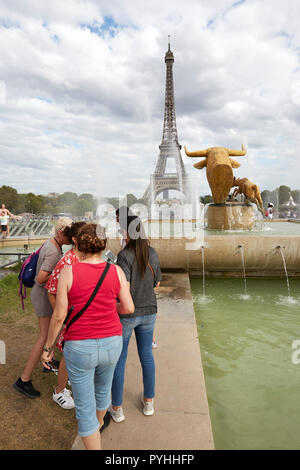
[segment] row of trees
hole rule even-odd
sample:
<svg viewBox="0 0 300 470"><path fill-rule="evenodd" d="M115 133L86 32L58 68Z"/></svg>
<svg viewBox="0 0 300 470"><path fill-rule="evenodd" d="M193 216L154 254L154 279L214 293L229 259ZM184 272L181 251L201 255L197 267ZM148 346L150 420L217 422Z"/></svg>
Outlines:
<svg viewBox="0 0 300 470"><path fill-rule="evenodd" d="M100 199L99 203L104 202L110 204L114 207L118 209L120 205L127 205L125 206L130 207L134 204L145 204L145 203L144 199L140 198L138 198L134 195L130 193L131 194L127 194L124 198L116 198L118 197L110 198Z"/></svg>
<svg viewBox="0 0 300 470"><path fill-rule="evenodd" d="M85 212L96 212L98 203L106 202L117 208L122 201L118 198L108 198L98 201L91 193L86 193L79 195L73 192L65 192L54 197L41 195L36 195L32 192L19 194L16 189L9 186L2 186L0 189L0 206L3 202L11 212L16 214L25 213L32 213L37 215L46 214L53 214L62 212L66 213L70 213L74 216L83 216ZM265 208L271 201L276 209L282 204L286 204L291 194L295 203L300 203L300 190L293 190L287 186L283 185L273 190L263 190L261 194ZM128 194L124 199L124 203L129 207L136 203L140 203L144 204L144 200L138 198L132 194ZM200 197L201 202L206 203L212 202L211 194Z"/></svg>
<svg viewBox="0 0 300 470"><path fill-rule="evenodd" d="M296 204L300 204L300 190L297 189L293 190L289 187L283 184L274 190L262 190L261 195L263 201L264 207L268 207L268 203L273 203L276 210L283 204L287 203L291 195ZM200 196L200 201L205 204L213 202L212 196L210 195Z"/></svg>
<svg viewBox="0 0 300 470"><path fill-rule="evenodd" d="M9 210L14 214L29 213L40 215L51 215L57 213L69 213L75 216L83 216L87 212L91 212L96 213L98 203L105 202L110 204L117 208L119 207L120 202L120 198L107 198L101 201L97 200L92 194L86 193L79 195L73 192L67 192L54 196L35 195L34 193L18 193L16 189L12 187L3 185L5 186L0 187L0 207L3 202ZM127 194L124 203L129 207L136 203L144 203L143 199L139 199L132 194Z"/></svg>
<svg viewBox="0 0 300 470"><path fill-rule="evenodd" d="M93 195L88 193L85 193L78 196L76 193L70 192L66 192L55 197L40 195L36 195L32 192L28 193L19 194L16 189L9 186L2 186L0 189L0 204L4 203L9 210L14 214L27 213L32 213L37 215L46 214L50 215L61 212L70 213L75 216L83 216L85 212L95 212L97 208L97 202Z"/></svg>

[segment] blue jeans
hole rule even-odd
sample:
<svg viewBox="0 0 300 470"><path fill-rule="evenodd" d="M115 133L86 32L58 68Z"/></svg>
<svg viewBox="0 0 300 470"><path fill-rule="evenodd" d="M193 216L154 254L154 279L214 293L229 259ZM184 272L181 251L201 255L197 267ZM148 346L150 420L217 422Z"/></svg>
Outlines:
<svg viewBox="0 0 300 470"><path fill-rule="evenodd" d="M111 400L111 388L114 371L122 349L122 336L114 336L110 337L97 339L90 339L78 341L66 341L64 346L63 353L65 358L67 370L71 384L73 393L76 411L76 417L78 421L78 434L82 437L86 437L96 432L99 428L99 422L96 414L96 410L100 411L105 410L109 407Z"/></svg>
<svg viewBox="0 0 300 470"><path fill-rule="evenodd" d="M125 369L129 343L133 330L135 331L138 353L142 368L144 389L144 396L147 398L154 398L155 392L155 364L152 349L152 345L154 326L156 318L156 314L122 319L120 315L123 331L123 348L115 370L112 386L112 406L121 406L123 402L123 393Z"/></svg>

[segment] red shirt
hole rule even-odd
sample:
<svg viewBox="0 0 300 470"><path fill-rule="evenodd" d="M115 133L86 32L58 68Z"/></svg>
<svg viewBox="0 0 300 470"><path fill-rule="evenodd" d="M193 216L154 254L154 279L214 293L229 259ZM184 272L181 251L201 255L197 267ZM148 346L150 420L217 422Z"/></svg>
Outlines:
<svg viewBox="0 0 300 470"><path fill-rule="evenodd" d="M90 305L76 322L71 325L64 337L65 341L72 341L90 339L95 339L122 335L122 326L117 311L117 299L120 289L120 284L116 266L111 265L101 286L96 296ZM69 308L73 305L74 309L69 320L83 308L91 295L100 277L104 270L106 263L93 264L80 262L72 266L73 278L72 286L68 294Z"/></svg>
<svg viewBox="0 0 300 470"><path fill-rule="evenodd" d="M48 291L48 293L57 295L57 287L60 274L62 270L65 266L72 265L78 262L80 260L79 259L74 252L73 249L70 249L57 264L56 266L52 272L47 283L46 283L45 287Z"/></svg>

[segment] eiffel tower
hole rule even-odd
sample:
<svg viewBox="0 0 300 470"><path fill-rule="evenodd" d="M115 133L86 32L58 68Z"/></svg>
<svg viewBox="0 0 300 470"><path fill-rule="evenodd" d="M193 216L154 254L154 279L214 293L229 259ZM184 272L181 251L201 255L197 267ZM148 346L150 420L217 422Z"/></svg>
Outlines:
<svg viewBox="0 0 300 470"><path fill-rule="evenodd" d="M166 71L165 101L164 120L162 140L159 146L160 151L155 171L150 177L150 183L145 192L143 197L148 206L151 206L158 194L163 193L163 199L168 199L169 195L169 190L176 190L187 196L188 176L185 170L181 154L181 146L178 141L178 136L176 122L174 93L173 72L174 55L170 48L170 35L168 38L168 50L165 55ZM172 159L175 164L176 172L166 172L167 166L167 162Z"/></svg>

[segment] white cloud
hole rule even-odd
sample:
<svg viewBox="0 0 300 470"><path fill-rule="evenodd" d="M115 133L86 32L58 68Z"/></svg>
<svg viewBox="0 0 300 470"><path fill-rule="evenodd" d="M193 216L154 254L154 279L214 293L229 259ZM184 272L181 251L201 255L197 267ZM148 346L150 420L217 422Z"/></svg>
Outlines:
<svg viewBox="0 0 300 470"><path fill-rule="evenodd" d="M4 82L2 81L0 81L0 104L5 104L6 102L6 86Z"/></svg>
<svg viewBox="0 0 300 470"><path fill-rule="evenodd" d="M242 142L248 145L248 155L240 159L241 166L237 171L237 176L247 176L263 188L271 189L283 184L300 189L300 108L299 91L300 75L299 58L300 36L298 25L300 6L297 0L288 0L283 3L278 0L218 1L178 0L171 1L71 0L50 2L7 0L0 4L0 41L4 45L0 60L0 83L6 86L0 88L0 156L2 165L1 182L15 187L19 192L32 191L39 193L74 191L78 193L89 192L105 196L120 195L130 191L140 197L146 188L157 161L162 134L164 105L165 72L164 55L167 48L167 35L171 34L171 47L175 56L174 73L176 116L180 143L191 150L217 145L240 148ZM201 192L209 193L204 171L198 172L192 166L192 162L182 153L183 159L189 172L199 181Z"/></svg>

